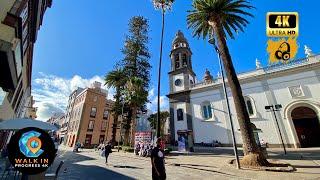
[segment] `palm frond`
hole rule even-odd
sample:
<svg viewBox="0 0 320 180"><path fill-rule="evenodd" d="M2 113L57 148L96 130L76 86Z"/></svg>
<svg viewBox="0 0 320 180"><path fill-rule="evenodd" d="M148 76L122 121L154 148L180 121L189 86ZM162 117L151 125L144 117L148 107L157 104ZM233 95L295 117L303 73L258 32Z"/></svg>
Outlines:
<svg viewBox="0 0 320 180"><path fill-rule="evenodd" d="M193 29L193 35L194 37L206 39L212 33L214 33L212 28L209 24L209 20L215 20L219 19L219 22L215 23L220 23L221 27L223 27L225 38L227 34L230 38L234 38L234 32L244 31L244 27L246 27L249 22L248 20L244 18L246 16L253 17L252 13L246 11L246 10L255 8L246 0L194 0L192 4L192 9L188 11L187 22L188 28Z"/></svg>

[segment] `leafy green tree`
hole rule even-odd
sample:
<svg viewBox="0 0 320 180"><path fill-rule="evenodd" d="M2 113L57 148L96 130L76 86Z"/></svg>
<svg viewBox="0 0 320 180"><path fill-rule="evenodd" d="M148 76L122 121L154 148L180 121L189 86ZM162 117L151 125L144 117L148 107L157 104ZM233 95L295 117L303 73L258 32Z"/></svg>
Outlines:
<svg viewBox="0 0 320 180"><path fill-rule="evenodd" d="M121 94L127 81L127 79L123 70L121 69L117 69L108 73L105 77L105 86L106 84L109 88L111 87L115 88L116 93L115 93L114 97L116 101L115 102L112 109L114 120L114 122L112 128L112 143L115 143L116 140L115 140L117 128L118 118L119 116L122 112L122 103L120 102Z"/></svg>
<svg viewBox="0 0 320 180"><path fill-rule="evenodd" d="M131 120L126 121L130 124L131 134L131 145L133 145L134 139L137 111L144 110L146 102L148 102L148 90L150 83L150 71L151 65L149 64L150 54L147 45L149 41L148 33L149 29L148 20L141 16L136 16L131 18L129 22L129 35L126 36L125 45L122 51L124 58L121 62L121 64L127 77L130 77L127 83L125 92L126 100L130 107ZM129 129L126 129L125 138L125 143L128 143L129 135L130 134ZM127 127L130 125L128 124Z"/></svg>
<svg viewBox="0 0 320 180"><path fill-rule="evenodd" d="M146 92L143 88L143 80L139 78L135 77L131 77L133 78L130 78L126 85L126 88L124 92L125 96L125 100L128 105L131 109L131 123L130 120L128 124L131 124L131 142L135 141L134 140L135 128L135 121L137 117L137 111L141 111L141 109L137 109L141 106L147 102L148 96L148 92ZM128 143L129 137L129 129L125 134L125 142L123 142L127 145L129 142Z"/></svg>
<svg viewBox="0 0 320 180"><path fill-rule="evenodd" d="M249 23L243 16L249 16L253 17L253 15L245 10L255 8L250 5L248 1L244 0L194 0L192 5L194 9L188 11L187 20L188 27L193 29L193 35L198 37L198 38L202 36L205 40L209 35L216 39L217 44L227 77L229 86L231 90L233 97L243 142L244 152L245 155L241 162L243 165L258 166L268 165L269 163L261 152L255 141L252 129L250 123L250 119L246 108L244 99L242 94L242 90L234 68L226 40L228 36L233 39L234 38L234 32L243 31L245 26Z"/></svg>
<svg viewBox="0 0 320 180"><path fill-rule="evenodd" d="M164 126L167 120L170 115L168 111L161 111L160 114L160 135L163 136L164 134ZM156 129L157 127L157 116L158 118L157 114L159 113L153 113L155 114L151 114L148 118L149 124L150 122L150 126L152 129Z"/></svg>

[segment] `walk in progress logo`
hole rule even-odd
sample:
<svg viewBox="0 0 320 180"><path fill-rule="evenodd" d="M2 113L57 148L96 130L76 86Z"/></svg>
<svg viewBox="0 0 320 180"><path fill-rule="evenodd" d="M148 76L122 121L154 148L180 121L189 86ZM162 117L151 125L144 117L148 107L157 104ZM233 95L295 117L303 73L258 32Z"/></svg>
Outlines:
<svg viewBox="0 0 320 180"><path fill-rule="evenodd" d="M22 153L27 157L37 157L43 153L44 151L41 149L42 143L39 137L41 134L35 131L30 131L23 134L19 141L19 146L21 153Z"/></svg>
<svg viewBox="0 0 320 180"><path fill-rule="evenodd" d="M269 55L269 64L283 63L287 63L291 60L294 59L298 51L297 39L299 31L299 17L297 12L268 12L266 20L266 33L269 38L267 42L267 51Z"/></svg>
<svg viewBox="0 0 320 180"><path fill-rule="evenodd" d="M13 135L8 145L9 159L13 167L19 171L25 174L37 174L46 171L50 166L53 162L55 157L55 153L56 153L54 144L49 134L42 130L41 129L29 127L30 128L25 128L18 131Z"/></svg>

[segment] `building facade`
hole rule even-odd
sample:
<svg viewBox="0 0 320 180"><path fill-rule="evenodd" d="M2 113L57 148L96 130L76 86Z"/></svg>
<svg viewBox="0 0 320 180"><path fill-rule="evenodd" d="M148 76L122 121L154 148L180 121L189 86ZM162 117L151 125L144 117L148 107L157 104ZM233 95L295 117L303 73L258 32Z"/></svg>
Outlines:
<svg viewBox="0 0 320 180"><path fill-rule="evenodd" d="M1 1L0 6L0 21L1 19L0 28L0 73L1 71L0 79L1 93L3 94L3 98L0 104L0 118L5 120L16 117L26 117L29 110L26 109L33 109L28 105L32 104L32 99L30 99L31 93L31 76L32 72L33 50L37 37L37 33L42 23L44 14L47 8L51 6L53 0L44 0L40 1L30 0L16 0L12 1Z"/></svg>
<svg viewBox="0 0 320 180"><path fill-rule="evenodd" d="M33 103L31 96L31 83L32 67L34 43L36 42L37 36L37 32L41 26L46 9L51 6L53 0L5 0L0 2L0 119L5 120L18 117L19 118L28 117L35 118L36 109L32 107ZM11 134L7 132L0 132L0 148L7 143Z"/></svg>
<svg viewBox="0 0 320 180"><path fill-rule="evenodd" d="M306 58L293 60L285 64L281 64L273 65L263 68L257 59L256 64L256 70L238 74L238 78L240 82L251 122L262 131L259 134L260 139L269 144L270 147L278 147L281 145L279 128L283 139L285 145L289 147L309 147L320 146L320 141L316 138L320 136L320 124L319 120L320 116L320 55L313 55L308 47L305 46ZM202 81L198 81L195 74L192 69L191 58L192 54L188 42L179 30L173 42L171 54L171 70L169 73L170 93L168 94L170 106L170 128L172 141L178 140L178 136L179 132L191 132L192 140L195 144L206 143L211 143L215 141L221 142L224 146L232 146L232 140L230 123L227 112L227 105L222 85L222 80L221 76L213 77L207 69ZM227 84L227 94L230 104L230 108L235 131L237 144L242 144L242 141L232 95ZM279 104L283 107L274 113L266 110L265 106L275 105ZM278 121L279 129L278 129L276 120Z"/></svg>
<svg viewBox="0 0 320 180"><path fill-rule="evenodd" d="M49 118L49 120L47 120L47 122L52 124L56 126L58 128L58 132L57 130L54 135L56 135L57 141L60 145L64 140L64 138L66 134L65 126L66 122L65 124L66 118L66 114L62 114L64 113L60 114L56 114Z"/></svg>
<svg viewBox="0 0 320 180"><path fill-rule="evenodd" d="M94 82L91 88L86 88L81 91L75 93L73 98L71 98L71 103L67 106L72 108L67 110L69 111L67 137L66 141L68 146L74 146L76 142L82 143L87 147L92 147L100 143L111 140L112 134L113 117L111 113L111 110L114 102L106 99L107 97L107 92L101 88L101 83L97 82Z"/></svg>

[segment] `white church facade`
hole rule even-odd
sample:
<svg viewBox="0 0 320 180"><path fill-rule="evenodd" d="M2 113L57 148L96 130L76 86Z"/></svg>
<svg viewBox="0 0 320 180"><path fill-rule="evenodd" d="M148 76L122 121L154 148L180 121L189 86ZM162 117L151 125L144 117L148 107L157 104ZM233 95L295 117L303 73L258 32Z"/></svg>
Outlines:
<svg viewBox="0 0 320 180"><path fill-rule="evenodd" d="M255 70L239 74L238 76L242 89L251 122L260 130L259 137L271 147L281 147L279 128L284 142L287 147L311 147L320 146L320 63L320 55L312 55L308 47L306 50L307 58L294 60L286 64L275 65L262 68L257 59ZM170 91L168 95L170 107L170 125L171 141L177 141L179 132L190 132L192 143L211 143L216 140L225 146L232 146L232 141L231 130L225 97L222 84L222 78L218 76L214 78L210 74L206 69L205 75L202 81L196 80L196 75L193 71L191 58L192 54L188 42L179 30L172 44L171 59L171 70L169 74ZM242 141L232 95L227 83L227 93L230 104L231 115L234 126L236 139L237 144L242 144ZM266 111L265 106L275 105L279 104L283 107L274 113ZM278 121L279 130L277 126L275 115Z"/></svg>

